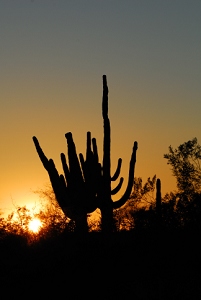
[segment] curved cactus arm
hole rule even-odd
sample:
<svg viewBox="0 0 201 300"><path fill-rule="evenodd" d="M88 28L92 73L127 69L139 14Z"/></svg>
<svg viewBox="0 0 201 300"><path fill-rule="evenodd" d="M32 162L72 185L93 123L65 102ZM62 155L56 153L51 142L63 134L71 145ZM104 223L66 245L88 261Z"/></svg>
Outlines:
<svg viewBox="0 0 201 300"><path fill-rule="evenodd" d="M119 157L118 162L117 168L114 174L111 178L111 181L114 181L119 177L122 163L122 159L120 158Z"/></svg>
<svg viewBox="0 0 201 300"><path fill-rule="evenodd" d="M117 193L119 193L117 192L121 189L124 179L125 178L121 177L119 183L115 188L111 190L111 195L115 195Z"/></svg>
<svg viewBox="0 0 201 300"><path fill-rule="evenodd" d="M138 146L136 140L134 143L133 150L130 162L129 175L127 188L123 196L118 200L113 202L113 209L115 209L119 208L123 205L125 204L129 197L132 190L134 179L134 171L136 160L136 154Z"/></svg>

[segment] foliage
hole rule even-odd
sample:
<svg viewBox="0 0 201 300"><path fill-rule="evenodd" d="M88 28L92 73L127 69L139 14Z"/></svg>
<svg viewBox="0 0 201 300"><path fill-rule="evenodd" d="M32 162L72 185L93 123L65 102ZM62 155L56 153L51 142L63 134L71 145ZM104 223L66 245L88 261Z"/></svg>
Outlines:
<svg viewBox="0 0 201 300"><path fill-rule="evenodd" d="M193 139L180 145L178 148L174 149L169 145L169 153L164 155L164 158L168 160L168 164L171 165L173 174L176 178L178 191L185 194L187 196L193 195L195 193L201 193L201 169L200 165L201 159L201 147L198 143L196 138Z"/></svg>
<svg viewBox="0 0 201 300"><path fill-rule="evenodd" d="M165 196L166 204L170 208L172 203L171 214L169 210L169 225L171 221L171 224L181 228L188 228L201 229L201 169L200 165L201 159L201 147L198 143L197 138L193 138L193 139L181 144L178 148L174 149L169 145L169 153L163 156L168 160L168 164L171 165L173 174L176 178L178 191L173 192ZM167 222L167 220L163 220Z"/></svg>
<svg viewBox="0 0 201 300"><path fill-rule="evenodd" d="M14 211L6 218L0 218L0 225L1 237L5 237L11 235L22 236L26 239L28 243L36 241L43 239L52 238L62 233L63 231L72 232L74 231L74 223L63 214L61 210L56 201L52 198L52 201L48 203L47 202L41 207L40 211L36 212L34 208L29 209L25 206L21 207L20 206L16 206ZM36 218L41 221L42 225L39 232L35 233L31 232L29 228L29 224L31 220ZM51 189L48 195L51 199L52 196ZM47 190L43 191L44 195L47 193Z"/></svg>
<svg viewBox="0 0 201 300"><path fill-rule="evenodd" d="M201 193L194 193L189 196L178 191L167 193L161 200L160 219L160 223L157 222L156 197L155 186L156 188L156 175L151 180L149 177L144 185L142 183L142 178L135 178L133 189L133 191L129 200L124 207L115 212L115 216L117 228L118 231L125 230L156 230L169 230L173 231L182 229L185 230L190 229L197 230L201 230Z"/></svg>
<svg viewBox="0 0 201 300"><path fill-rule="evenodd" d="M156 175L154 175L151 180L150 176L144 184L141 177L135 177L134 180L133 189L130 197L126 204L122 208L118 209L114 212L114 217L116 221L117 230L133 230L139 222L138 221L142 218L142 214L144 216L148 214L148 211L151 211L155 205L155 196L154 191L155 193L156 179Z"/></svg>

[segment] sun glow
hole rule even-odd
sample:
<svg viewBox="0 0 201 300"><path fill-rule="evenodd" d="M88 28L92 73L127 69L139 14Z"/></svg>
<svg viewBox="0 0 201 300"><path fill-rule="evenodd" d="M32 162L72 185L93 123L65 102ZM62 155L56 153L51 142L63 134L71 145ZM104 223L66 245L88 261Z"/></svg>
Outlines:
<svg viewBox="0 0 201 300"><path fill-rule="evenodd" d="M40 220L36 218L35 218L31 220L28 227L30 228L28 229L34 233L38 233L40 229L42 226L42 224Z"/></svg>

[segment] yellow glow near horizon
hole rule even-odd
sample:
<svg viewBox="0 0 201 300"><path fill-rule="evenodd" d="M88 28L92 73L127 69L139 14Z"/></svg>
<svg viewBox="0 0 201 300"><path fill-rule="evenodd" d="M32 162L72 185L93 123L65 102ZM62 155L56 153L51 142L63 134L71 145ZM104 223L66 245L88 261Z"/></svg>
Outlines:
<svg viewBox="0 0 201 300"><path fill-rule="evenodd" d="M34 233L38 233L40 229L42 226L42 224L40 220L36 218L34 218L34 219L30 221L29 226L28 226L30 231L32 231Z"/></svg>

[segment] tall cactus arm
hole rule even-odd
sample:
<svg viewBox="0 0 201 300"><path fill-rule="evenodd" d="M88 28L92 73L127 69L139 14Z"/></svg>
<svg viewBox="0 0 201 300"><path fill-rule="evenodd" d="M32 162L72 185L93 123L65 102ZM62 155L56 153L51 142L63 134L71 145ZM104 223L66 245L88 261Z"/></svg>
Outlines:
<svg viewBox="0 0 201 300"><path fill-rule="evenodd" d="M87 132L87 138L86 153L86 160L90 160L92 158L93 154L92 150L91 149L91 132Z"/></svg>
<svg viewBox="0 0 201 300"><path fill-rule="evenodd" d="M65 134L65 136L67 141L68 151L69 169L71 176L72 180L72 184L74 184L76 188L81 185L83 184L83 177L79 161L77 156L76 149L71 132L69 132Z"/></svg>
<svg viewBox="0 0 201 300"><path fill-rule="evenodd" d="M97 162L93 152L91 148L91 133L89 132L87 132L87 137L86 154L86 159L85 161L84 157L82 153L79 154L79 158L82 170L82 174L83 172L85 182L89 181L93 179L94 180L95 173L95 169ZM97 152L97 149L96 150Z"/></svg>
<svg viewBox="0 0 201 300"><path fill-rule="evenodd" d="M69 204L69 199L67 196L67 191L65 183L63 178L60 176L59 175L57 170L52 159L50 159L49 162L49 170L48 172L51 184L57 200L59 205L64 212L64 208L68 206ZM68 217L70 217L69 214Z"/></svg>
<svg viewBox="0 0 201 300"><path fill-rule="evenodd" d="M83 173L85 179L87 175L87 174L85 166L85 162L84 157L82 153L79 154L79 158L81 165L81 166Z"/></svg>
<svg viewBox="0 0 201 300"><path fill-rule="evenodd" d="M91 140L91 133L87 131L87 145L86 156L86 160L85 160L83 155L81 152L79 155L80 162L84 178L86 195L87 194L88 196L86 197L87 207L89 212L93 211L97 208L98 204L97 193L100 175L100 167L98 161L98 153L97 149L96 140L94 139ZM91 143L92 145L92 150L91 147Z"/></svg>
<svg viewBox="0 0 201 300"><path fill-rule="evenodd" d="M34 135L33 139L37 152L45 169L46 169L49 175L50 180L55 194L58 202L62 209L67 203L66 204L66 199L64 196L66 193L66 189L65 185L61 182L60 177L57 171L53 161L52 159L48 160L48 159L45 155L36 137Z"/></svg>
<svg viewBox="0 0 201 300"><path fill-rule="evenodd" d="M54 165L54 163L51 159L50 162L51 164L52 162L52 171L48 172L52 186L54 192L58 203L62 210L64 211L64 208L68 206L69 204L69 197L67 197L67 192L66 185L64 179L65 178L61 175L59 175ZM69 215L68 217L70 217Z"/></svg>
<svg viewBox="0 0 201 300"><path fill-rule="evenodd" d="M161 182L159 178L158 178L156 182L156 209L158 213L160 213L161 207Z"/></svg>
<svg viewBox="0 0 201 300"><path fill-rule="evenodd" d="M41 147L40 146L40 145L37 138L34 136L33 135L33 140L36 150L43 165L46 170L48 171L49 167L49 161L47 157L45 155Z"/></svg>
<svg viewBox="0 0 201 300"><path fill-rule="evenodd" d="M118 162L117 168L114 174L111 178L111 181L113 181L117 180L118 176L119 178L122 163L122 159L120 158L119 157Z"/></svg>
<svg viewBox="0 0 201 300"><path fill-rule="evenodd" d="M52 186L54 190L58 191L58 187L60 184L59 174L58 173L54 164L53 160L51 159L48 160L48 159L45 155L36 137L34 135L33 139L37 152L44 167L47 171L49 175Z"/></svg>
<svg viewBox="0 0 201 300"><path fill-rule="evenodd" d="M90 177L93 172L93 169L94 157L93 153L91 149L91 132L87 132L87 136L86 151L86 160L84 160L84 157L82 153L79 154L79 158L82 169L82 172L84 176L85 181Z"/></svg>
<svg viewBox="0 0 201 300"><path fill-rule="evenodd" d="M59 181L59 175L54 164L53 160L51 159L48 160L48 159L45 155L36 137L33 137L33 140L38 154L45 169L47 170L50 177L50 179L51 179L56 182L57 181Z"/></svg>
<svg viewBox="0 0 201 300"><path fill-rule="evenodd" d="M94 157L94 161L98 164L99 163L99 159L97 147L96 139L94 138L92 138L92 145Z"/></svg>
<svg viewBox="0 0 201 300"><path fill-rule="evenodd" d="M134 171L136 160L136 154L138 146L136 140L134 143L133 150L130 162L129 175L127 188L123 196L118 200L113 202L113 209L115 209L119 208L123 205L125 204L129 197L132 190L134 178Z"/></svg>
<svg viewBox="0 0 201 300"><path fill-rule="evenodd" d="M70 172L67 164L65 154L63 153L61 153L61 159L62 165L64 172L65 177L66 185L70 184L70 180L71 180L70 176Z"/></svg>

